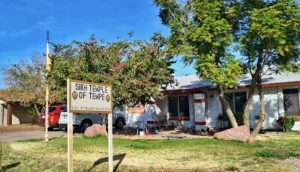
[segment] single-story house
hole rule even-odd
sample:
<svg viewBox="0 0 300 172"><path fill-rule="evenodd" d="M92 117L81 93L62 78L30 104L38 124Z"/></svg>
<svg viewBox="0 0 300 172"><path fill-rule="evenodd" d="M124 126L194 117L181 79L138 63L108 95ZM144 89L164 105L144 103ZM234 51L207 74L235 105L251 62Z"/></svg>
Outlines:
<svg viewBox="0 0 300 172"><path fill-rule="evenodd" d="M31 123L36 121L34 121L35 119L28 113L30 113L30 109L27 107L22 106L20 102L18 101L13 101L0 98L0 126L4 126L16 124Z"/></svg>
<svg viewBox="0 0 300 172"><path fill-rule="evenodd" d="M176 122L187 128L195 127L196 130L211 129L220 129L228 127L228 122L226 119L226 115L220 102L216 88L210 81L201 79L195 75L187 75L189 76L175 77L175 84L169 86L162 92L166 95L164 99L157 101L157 104L163 113L167 114L168 120ZM263 76L264 98L265 100L266 118L263 124L263 129L274 129L274 125L279 116L286 115L290 115L296 117L296 122L293 128L295 130L300 130L300 72L298 73L271 74ZM247 99L248 89L251 82L251 76L247 73L238 81L235 88L226 90L225 92L231 107L234 113L243 112L243 106ZM256 91L253 97L252 104L250 108L250 126L251 128L255 127L259 114L259 97Z"/></svg>

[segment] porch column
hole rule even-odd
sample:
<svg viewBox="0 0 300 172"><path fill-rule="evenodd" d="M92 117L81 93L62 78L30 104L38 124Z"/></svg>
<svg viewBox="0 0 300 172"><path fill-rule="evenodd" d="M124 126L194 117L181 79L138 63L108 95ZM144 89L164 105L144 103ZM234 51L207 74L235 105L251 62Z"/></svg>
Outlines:
<svg viewBox="0 0 300 172"><path fill-rule="evenodd" d="M7 125L12 125L12 111L13 109L12 104L8 103L7 104Z"/></svg>
<svg viewBox="0 0 300 172"><path fill-rule="evenodd" d="M206 120L205 115L206 111L205 110L205 94L203 93L199 93L201 94L194 94L194 105L195 111L194 109L195 115L195 129L199 131L204 130L207 128Z"/></svg>
<svg viewBox="0 0 300 172"><path fill-rule="evenodd" d="M1 114L0 118L0 122L1 124L0 125L2 126L6 125L4 123L4 109L3 104L0 104L0 114Z"/></svg>

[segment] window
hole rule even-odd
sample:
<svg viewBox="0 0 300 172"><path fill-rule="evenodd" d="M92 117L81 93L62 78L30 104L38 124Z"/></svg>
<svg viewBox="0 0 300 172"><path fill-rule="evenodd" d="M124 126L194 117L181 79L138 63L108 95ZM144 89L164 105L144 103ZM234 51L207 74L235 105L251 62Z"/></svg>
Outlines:
<svg viewBox="0 0 300 172"><path fill-rule="evenodd" d="M177 117L178 115L178 97L169 97L168 100L168 105L170 116L171 117Z"/></svg>
<svg viewBox="0 0 300 172"><path fill-rule="evenodd" d="M188 96L180 96L178 97L169 97L168 100L168 105L169 109L170 117L177 117L175 118L182 117L188 117L189 119L189 100Z"/></svg>
<svg viewBox="0 0 300 172"><path fill-rule="evenodd" d="M287 90L283 90L284 100L284 108L286 115L299 116L300 116L299 103L299 93L298 89L285 89Z"/></svg>
<svg viewBox="0 0 300 172"><path fill-rule="evenodd" d="M54 107L49 107L48 110L48 112L52 112L55 111L56 108Z"/></svg>
<svg viewBox="0 0 300 172"><path fill-rule="evenodd" d="M179 98L179 116L184 117L189 117L189 103L188 96L182 96L180 97Z"/></svg>
<svg viewBox="0 0 300 172"><path fill-rule="evenodd" d="M235 93L226 93L225 96L227 100L228 101L231 108L234 113L239 112L243 112L243 109L247 99L247 95L246 92L237 92ZM225 111L223 108L223 113L225 113Z"/></svg>
<svg viewBox="0 0 300 172"><path fill-rule="evenodd" d="M234 93L235 101L235 112L243 112L244 109L243 109L246 102L247 98L246 92L236 92L238 93Z"/></svg>
<svg viewBox="0 0 300 172"><path fill-rule="evenodd" d="M233 112L234 110L234 103L233 99L234 95L233 93L227 93L226 92L225 97L227 100L229 104L231 109L232 109ZM225 113L225 109L223 107L223 113Z"/></svg>
<svg viewBox="0 0 300 172"><path fill-rule="evenodd" d="M61 112L67 112L67 108L68 107L65 106L61 107Z"/></svg>

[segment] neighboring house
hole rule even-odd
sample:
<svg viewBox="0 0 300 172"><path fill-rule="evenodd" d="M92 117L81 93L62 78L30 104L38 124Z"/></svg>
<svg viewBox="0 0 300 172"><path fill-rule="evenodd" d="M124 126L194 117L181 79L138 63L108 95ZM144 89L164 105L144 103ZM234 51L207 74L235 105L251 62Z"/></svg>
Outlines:
<svg viewBox="0 0 300 172"><path fill-rule="evenodd" d="M0 98L0 126L5 126L15 124L30 123L34 122L34 120L29 114L30 109L21 105L20 102L16 101L11 101Z"/></svg>
<svg viewBox="0 0 300 172"><path fill-rule="evenodd" d="M219 100L217 91L213 84L209 81L200 79L195 75L176 77L177 83L170 86L164 91L162 91L166 96L166 98L162 100L158 100L157 103L163 113L167 114L169 120L179 122L184 127L188 128L195 127L196 130L208 129L220 129L228 127L228 123L226 119L226 115ZM274 122L280 115L290 115L295 117L297 121L294 126L293 130L300 130L300 73L286 73L288 74L266 75L263 78L263 83L265 98L266 119L263 125L263 129L274 129ZM248 87L251 83L251 79L250 75L244 75L238 82L236 88L227 90L226 95L234 113L239 112L243 112L243 106L246 101L248 92ZM250 127L253 128L257 121L259 114L259 97L256 91L250 110Z"/></svg>

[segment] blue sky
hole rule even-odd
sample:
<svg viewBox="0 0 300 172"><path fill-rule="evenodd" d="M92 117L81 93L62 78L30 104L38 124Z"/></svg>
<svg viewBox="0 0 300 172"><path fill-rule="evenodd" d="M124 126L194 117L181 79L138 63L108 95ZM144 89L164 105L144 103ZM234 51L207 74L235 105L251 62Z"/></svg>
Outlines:
<svg viewBox="0 0 300 172"><path fill-rule="evenodd" d="M50 30L50 38L53 43L69 43L73 40L78 40L82 41L87 40L91 34L96 34L97 38L102 38L111 41L115 40L117 37L126 38L129 32L134 32L134 39L147 39L155 32L159 31L168 36L168 29L161 25L158 15L158 10L151 0L112 0L108 1L90 0L86 1L70 0L0 0L0 70L0 88L4 88L2 68L10 64L16 63L21 59L29 60L34 53L42 54L45 50L45 43L46 31ZM179 58L174 66L176 70L175 76L195 73L191 66L184 67Z"/></svg>

